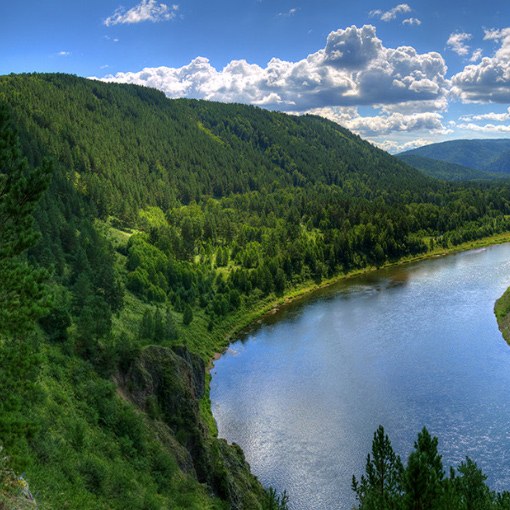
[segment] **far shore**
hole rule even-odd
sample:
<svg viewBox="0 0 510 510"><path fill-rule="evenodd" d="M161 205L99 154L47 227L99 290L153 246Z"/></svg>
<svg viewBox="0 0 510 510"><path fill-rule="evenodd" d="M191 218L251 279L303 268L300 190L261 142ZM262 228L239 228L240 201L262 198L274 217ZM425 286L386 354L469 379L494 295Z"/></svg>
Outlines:
<svg viewBox="0 0 510 510"><path fill-rule="evenodd" d="M388 262L379 267L371 266L337 275L329 279L325 279L319 283L309 283L300 285L291 289L282 296L263 302L257 307L234 324L224 337L221 348L214 353L209 361L208 370L212 368L213 364L225 353L231 343L240 336L252 330L254 326L262 321L265 317L275 314L282 308L294 302L307 298L317 291L324 289L342 281L358 276L371 273L381 269L405 265L423 260L434 258L510 242L510 231L476 240L467 242L448 248L438 247L431 251L413 256L408 256L393 262ZM509 333L505 338L510 345L510 326Z"/></svg>

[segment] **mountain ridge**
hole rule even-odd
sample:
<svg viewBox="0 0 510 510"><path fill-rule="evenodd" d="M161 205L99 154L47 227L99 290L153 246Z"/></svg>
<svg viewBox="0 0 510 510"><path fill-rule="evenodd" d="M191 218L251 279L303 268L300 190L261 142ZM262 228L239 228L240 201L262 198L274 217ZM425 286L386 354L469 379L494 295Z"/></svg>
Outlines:
<svg viewBox="0 0 510 510"><path fill-rule="evenodd" d="M510 173L510 139L502 138L497 139L462 139L443 142L428 145L400 153L399 156L408 156L413 155L420 156L456 164L477 170L492 172Z"/></svg>

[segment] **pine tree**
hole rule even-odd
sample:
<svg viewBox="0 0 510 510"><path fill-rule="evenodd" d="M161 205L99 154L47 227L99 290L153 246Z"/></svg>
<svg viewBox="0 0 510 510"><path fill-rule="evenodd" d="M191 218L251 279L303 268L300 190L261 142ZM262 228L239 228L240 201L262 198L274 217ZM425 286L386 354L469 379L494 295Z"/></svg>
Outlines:
<svg viewBox="0 0 510 510"><path fill-rule="evenodd" d="M41 168L34 170L29 169L27 161L22 155L17 137L10 125L7 109L4 105L0 105L0 279L2 283L0 287L0 336L21 338L26 331L31 328L35 319L43 315L47 307L47 295L44 290L45 272L35 268L26 261L25 251L37 241L37 234L33 226L33 211L38 199L46 188L49 180L50 166L46 162Z"/></svg>
<svg viewBox="0 0 510 510"><path fill-rule="evenodd" d="M406 508L410 510L432 510L436 508L436 503L441 494L444 475L442 459L437 450L438 441L437 437L432 437L425 426L418 435L417 441L414 443L415 450L410 454L404 478L404 485L406 493Z"/></svg>
<svg viewBox="0 0 510 510"><path fill-rule="evenodd" d="M168 340L172 340L177 338L178 337L178 333L176 324L174 319L169 308L166 309L165 320L165 338Z"/></svg>
<svg viewBox="0 0 510 510"><path fill-rule="evenodd" d="M360 508L364 510L391 510L401 508L400 503L402 492L402 482L403 466L400 457L396 455L392 447L389 437L385 434L383 426L379 426L377 430L374 434L372 445L372 455L368 454L365 473L361 478L360 483L353 475L352 487L360 504Z"/></svg>

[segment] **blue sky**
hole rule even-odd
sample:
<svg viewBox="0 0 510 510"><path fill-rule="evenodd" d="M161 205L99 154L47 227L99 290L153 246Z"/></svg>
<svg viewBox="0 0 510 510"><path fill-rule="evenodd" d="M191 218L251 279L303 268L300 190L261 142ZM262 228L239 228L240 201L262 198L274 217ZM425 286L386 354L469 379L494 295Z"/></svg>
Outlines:
<svg viewBox="0 0 510 510"><path fill-rule="evenodd" d="M19 2L0 1L0 75L15 72L67 72L87 77L143 84L161 89L170 97L191 97L248 103L297 114L312 112L332 119L392 152L437 141L458 138L510 138L510 4L507 0L475 1L420 0L403 3L393 1L289 0L176 0L172 3L161 0L45 0Z"/></svg>

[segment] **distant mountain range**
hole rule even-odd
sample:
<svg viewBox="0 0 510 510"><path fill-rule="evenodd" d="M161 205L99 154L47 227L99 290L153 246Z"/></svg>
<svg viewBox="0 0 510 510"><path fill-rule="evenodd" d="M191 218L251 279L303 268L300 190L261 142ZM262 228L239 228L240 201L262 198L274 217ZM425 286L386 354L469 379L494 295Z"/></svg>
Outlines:
<svg viewBox="0 0 510 510"><path fill-rule="evenodd" d="M428 175L446 180L462 180L487 179L510 176L510 139L498 139L482 140L476 139L474 140L456 140L432 144L398 154L398 158Z"/></svg>

